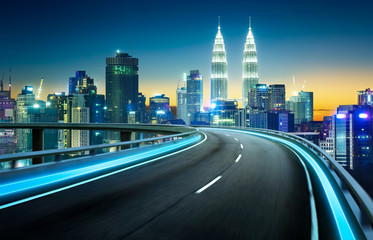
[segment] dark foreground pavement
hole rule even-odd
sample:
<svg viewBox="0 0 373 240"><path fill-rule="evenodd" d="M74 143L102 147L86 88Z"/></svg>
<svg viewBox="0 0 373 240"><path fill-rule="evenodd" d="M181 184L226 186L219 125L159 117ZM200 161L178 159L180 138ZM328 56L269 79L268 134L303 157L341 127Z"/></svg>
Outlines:
<svg viewBox="0 0 373 240"><path fill-rule="evenodd" d="M284 146L266 139L239 133L211 129L205 131L208 140L198 146L148 165L129 170L77 187L5 209L0 211L0 239L6 239L310 239L311 228L310 205L305 172L301 164L293 153ZM196 192L217 178L219 179L199 193ZM236 161L240 154L241 158Z"/></svg>

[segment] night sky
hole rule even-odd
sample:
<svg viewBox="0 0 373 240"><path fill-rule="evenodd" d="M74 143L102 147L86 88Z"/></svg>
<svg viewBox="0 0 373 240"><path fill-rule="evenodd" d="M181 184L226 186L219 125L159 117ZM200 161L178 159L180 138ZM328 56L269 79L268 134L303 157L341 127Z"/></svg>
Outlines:
<svg viewBox="0 0 373 240"><path fill-rule="evenodd" d="M248 29L248 17L252 15L252 26L258 53L260 83L286 83L288 97L297 90L314 91L315 109L315 116L317 120L324 114L328 114L340 104L357 104L356 92L373 86L373 4L368 1L198 1L107 1L2 1L0 11L0 74L4 73L7 80L9 68L12 67L13 97L26 85L33 85L36 89L40 82L40 78L44 76L43 100L50 93L57 91L67 91L68 78L77 70L86 70L88 75L94 78L101 93L105 93L105 58L114 55L118 49L140 59L139 72L140 90L148 97L158 93L166 93L171 99L172 106L176 101L176 86L183 73L198 68L204 77L204 98L207 106L210 93L210 71L213 42L217 31L217 18L221 15L221 26L227 52L229 81L229 98L241 98L241 69L243 48ZM292 84L294 75L296 82Z"/></svg>

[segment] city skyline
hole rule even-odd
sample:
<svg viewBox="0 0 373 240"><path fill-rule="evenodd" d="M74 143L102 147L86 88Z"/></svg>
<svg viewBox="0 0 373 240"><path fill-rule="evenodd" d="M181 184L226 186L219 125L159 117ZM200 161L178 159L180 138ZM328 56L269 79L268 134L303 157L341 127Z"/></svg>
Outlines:
<svg viewBox="0 0 373 240"><path fill-rule="evenodd" d="M68 77L77 70L85 70L97 83L99 93L105 93L105 58L112 55L118 49L140 59L139 64L139 90L148 97L158 93L164 93L170 97L171 105L176 105L176 91L177 83L182 74L198 68L204 77L204 106L210 97L211 50L216 30L217 16L221 16L227 53L229 78L228 98L241 98L242 53L248 26L248 17L252 15L252 29L255 36L258 54L260 82L268 84L285 83L288 99L294 91L300 91L305 81L305 91L314 91L315 107L315 120L319 120L323 113L331 116L331 112L324 112L319 109L335 111L338 105L357 103L356 92L370 87L370 82L373 72L370 68L372 62L372 34L368 31L373 25L372 17L365 13L366 8L340 4L316 2L312 4L289 3L282 6L274 1L269 9L264 4L239 2L226 8L214 6L202 20L186 20L187 12L192 8L185 3L178 15L171 13L174 23L165 22L166 17L152 13L144 19L134 18L135 24L131 27L125 20L122 25L114 24L106 30L100 26L110 20L103 19L107 14L92 18L101 6L98 2L88 6L78 1L75 5L67 4L64 9L71 11L72 17L81 14L74 7L79 10L85 7L92 12L87 13L91 21L73 22L70 18L63 23L58 20L59 11L54 18L49 11L45 12L43 17L50 19L49 24L37 14L45 8L59 7L58 3L41 4L37 7L24 3L31 8L18 10L27 16L32 15L28 24L17 20L3 27L10 33L1 40L2 57L0 61L0 73L4 72L6 80L8 69L12 67L13 89L12 98L26 85L38 86L44 76L42 99L46 99L47 94L57 91L67 91ZM162 8L166 3L172 9L177 7L172 3L167 1L155 7L162 13L167 13ZM152 3L144 5L134 5L146 13L151 12ZM22 24L33 26L32 30L14 31ZM102 31L97 38L92 38L93 28L99 26ZM201 11L210 7L207 3L200 3ZM75 41L62 42L73 35L77 37ZM105 34L112 40L102 41ZM251 10L245 11L239 9L249 6ZM2 17L6 18L10 13L3 12ZM131 30L131 39L125 36ZM15 7L10 3L6 3L9 8ZM293 75L297 81L293 86ZM50 30L51 34L45 34L46 30ZM120 37L112 38L117 33ZM165 31L172 28L176 31ZM329 94L332 88L334 95ZM152 41L146 41L151 36Z"/></svg>

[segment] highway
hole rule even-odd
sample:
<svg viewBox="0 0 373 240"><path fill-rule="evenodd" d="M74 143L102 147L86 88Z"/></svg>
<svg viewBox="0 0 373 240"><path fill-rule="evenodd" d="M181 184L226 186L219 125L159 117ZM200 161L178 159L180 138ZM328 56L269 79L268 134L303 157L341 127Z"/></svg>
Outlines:
<svg viewBox="0 0 373 240"><path fill-rule="evenodd" d="M206 137L204 142L189 149L154 162L134 168L72 188L0 210L0 229L1 239L311 239L311 208L308 183L305 170L298 158L292 151L283 145L267 139L227 130L201 129Z"/></svg>

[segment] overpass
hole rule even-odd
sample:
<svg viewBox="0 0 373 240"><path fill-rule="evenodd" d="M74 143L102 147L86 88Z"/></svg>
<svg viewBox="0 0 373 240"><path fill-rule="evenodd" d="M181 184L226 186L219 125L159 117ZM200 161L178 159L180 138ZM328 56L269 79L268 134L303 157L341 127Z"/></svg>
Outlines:
<svg viewBox="0 0 373 240"><path fill-rule="evenodd" d="M371 199L355 180L337 163L315 145L295 135L268 130L254 129L191 127L155 125L105 124L1 124L0 128L20 128L41 129L45 128L114 130L122 132L123 140L128 140L129 132L144 132L163 133L155 138L91 146L72 149L44 150L0 156L0 162L12 162L12 168L0 172L0 221L1 239L238 239L372 239L373 213L373 203ZM40 161L44 156L67 154L74 152L85 152L89 155L63 161L57 156L55 162L47 163ZM29 158L38 159L33 166L16 168L16 161ZM96 149L115 148L115 152L97 154Z"/></svg>

